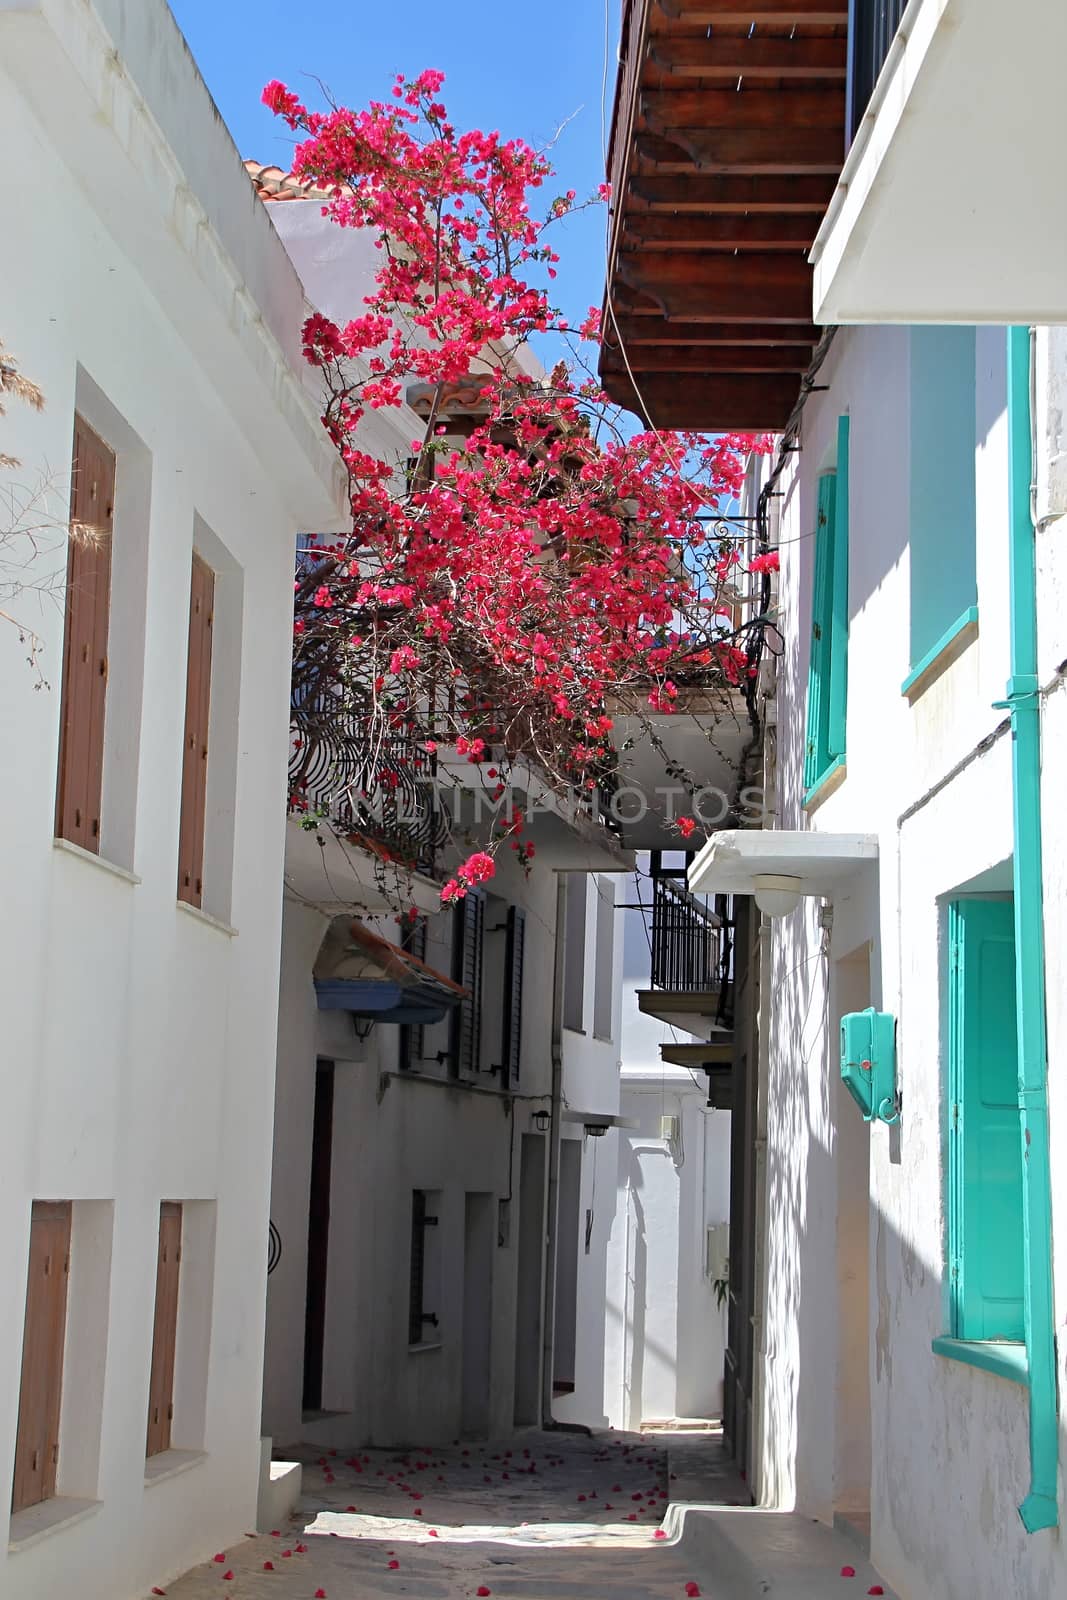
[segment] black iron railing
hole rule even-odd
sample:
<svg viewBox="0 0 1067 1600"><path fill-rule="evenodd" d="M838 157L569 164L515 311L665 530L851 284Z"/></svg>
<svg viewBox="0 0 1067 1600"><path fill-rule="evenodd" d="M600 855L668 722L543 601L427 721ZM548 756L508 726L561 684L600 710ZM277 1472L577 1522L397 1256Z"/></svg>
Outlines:
<svg viewBox="0 0 1067 1600"><path fill-rule="evenodd" d="M435 757L420 739L405 733L368 741L366 720L329 696L293 704L289 769L290 809L297 814L326 819L338 832L363 841L387 859L431 874L448 829L437 797Z"/></svg>
<svg viewBox="0 0 1067 1600"><path fill-rule="evenodd" d="M869 104L874 88L907 4L907 0L849 0L848 49L848 68L846 98L846 122L847 142L851 145Z"/></svg>
<svg viewBox="0 0 1067 1600"><path fill-rule="evenodd" d="M651 952L651 981L653 988L676 992L711 992L719 988L722 947L719 918L700 900L671 878L656 876L653 881Z"/></svg>

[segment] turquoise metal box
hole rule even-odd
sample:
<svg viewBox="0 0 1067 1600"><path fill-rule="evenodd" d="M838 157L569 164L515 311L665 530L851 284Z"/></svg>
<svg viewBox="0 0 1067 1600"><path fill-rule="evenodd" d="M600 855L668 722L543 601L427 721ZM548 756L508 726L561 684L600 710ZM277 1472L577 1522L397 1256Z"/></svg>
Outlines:
<svg viewBox="0 0 1067 1600"><path fill-rule="evenodd" d="M869 1008L865 1011L843 1015L841 1022L841 1076L867 1122L878 1120L891 1124L900 1120L896 1081L896 1025L894 1015Z"/></svg>

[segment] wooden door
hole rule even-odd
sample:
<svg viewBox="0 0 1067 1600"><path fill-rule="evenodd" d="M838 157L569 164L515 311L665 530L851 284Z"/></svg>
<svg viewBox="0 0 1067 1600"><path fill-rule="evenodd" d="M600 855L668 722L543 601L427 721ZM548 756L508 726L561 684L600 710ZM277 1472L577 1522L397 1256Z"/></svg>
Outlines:
<svg viewBox="0 0 1067 1600"><path fill-rule="evenodd" d="M196 907L202 907L212 646L215 577L211 568L195 552L192 559L187 667L187 682L179 840L178 898Z"/></svg>
<svg viewBox="0 0 1067 1600"><path fill-rule="evenodd" d="M174 1202L162 1202L160 1209L155 1307L146 1447L148 1457L170 1449L173 1414L173 1395L178 1308L179 1271L181 1254L182 1206Z"/></svg>
<svg viewBox="0 0 1067 1600"><path fill-rule="evenodd" d="M55 1496L56 1486L72 1216L71 1202L35 1202L32 1208L21 1380L12 1506L15 1512Z"/></svg>

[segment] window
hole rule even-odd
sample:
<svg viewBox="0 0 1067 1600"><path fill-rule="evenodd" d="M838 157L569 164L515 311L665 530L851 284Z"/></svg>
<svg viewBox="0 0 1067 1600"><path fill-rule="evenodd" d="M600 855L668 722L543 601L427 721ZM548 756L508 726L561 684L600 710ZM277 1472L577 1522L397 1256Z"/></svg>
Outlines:
<svg viewBox="0 0 1067 1600"><path fill-rule="evenodd" d="M100 852L105 708L107 690L115 468L115 455L81 417L76 415L72 469L71 522L67 570L59 764L55 835L94 853Z"/></svg>
<svg viewBox="0 0 1067 1600"><path fill-rule="evenodd" d="M440 1252L437 1232L439 1225L438 1213L440 1194L415 1189L412 1194L408 1343L414 1345L436 1341L435 1337L427 1340L426 1329L439 1330L437 1307L440 1291Z"/></svg>
<svg viewBox="0 0 1067 1600"><path fill-rule="evenodd" d="M452 1009L449 1046L449 1074L455 1076L478 1071L480 1067L483 951L485 902L483 896L470 889L464 898L455 904L453 915L453 979L468 991L467 996Z"/></svg>
<svg viewBox="0 0 1067 1600"><path fill-rule="evenodd" d="M178 898L198 908L202 906L208 751L215 573L195 552L192 557L184 739L179 841Z"/></svg>
<svg viewBox="0 0 1067 1600"><path fill-rule="evenodd" d="M60 1437L60 1411L66 1331L72 1212L71 1202L37 1202L32 1206L20 1390L12 1506L13 1513L55 1497Z"/></svg>
<svg viewBox="0 0 1067 1600"><path fill-rule="evenodd" d="M178 1310L179 1271L181 1256L182 1206L174 1202L163 1202L160 1208L153 1336L146 1445L146 1457L170 1450L173 1416L174 1379Z"/></svg>
<svg viewBox="0 0 1067 1600"><path fill-rule="evenodd" d="M951 1337L966 1341L1024 1341L1023 1285L1024 1253L1022 1152L1018 1102L1014 924L1012 900L967 899L954 902L949 909L949 1052L948 1239Z"/></svg>
<svg viewBox="0 0 1067 1600"><path fill-rule="evenodd" d="M610 879L601 877L595 880L596 900L593 1025L594 1037L609 1042L612 1036L614 997L614 885Z"/></svg>
<svg viewBox="0 0 1067 1600"><path fill-rule="evenodd" d="M401 1071L412 1070L422 1059L425 1051L424 1026L420 1024L402 1024L398 1030L398 1066ZM405 920L401 934L401 947L420 960L425 961L427 945L427 918L418 916L414 921Z"/></svg>
<svg viewBox="0 0 1067 1600"><path fill-rule="evenodd" d="M564 927L563 1025L577 1032L584 1031L587 880L583 873L573 872L566 876Z"/></svg>
<svg viewBox="0 0 1067 1600"><path fill-rule="evenodd" d="M906 694L962 632L977 625L976 550L976 336L974 327L915 327L910 334L910 672L902 688Z"/></svg>
<svg viewBox="0 0 1067 1600"><path fill-rule="evenodd" d="M811 647L809 669L804 784L809 799L825 780L844 764L847 691L848 593L849 417L843 415L838 422L836 468L821 475L818 481Z"/></svg>

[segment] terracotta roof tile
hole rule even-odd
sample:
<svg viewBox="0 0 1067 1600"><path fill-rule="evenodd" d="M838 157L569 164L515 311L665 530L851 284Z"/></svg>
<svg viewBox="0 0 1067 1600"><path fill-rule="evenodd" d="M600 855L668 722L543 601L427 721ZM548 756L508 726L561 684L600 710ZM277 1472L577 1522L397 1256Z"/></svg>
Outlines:
<svg viewBox="0 0 1067 1600"><path fill-rule="evenodd" d="M310 200L327 201L335 197L334 192L298 176L291 171L287 172L275 165L264 165L252 160L245 160L244 165L260 198L266 202L293 200ZM351 192L345 187L339 191L343 194Z"/></svg>

